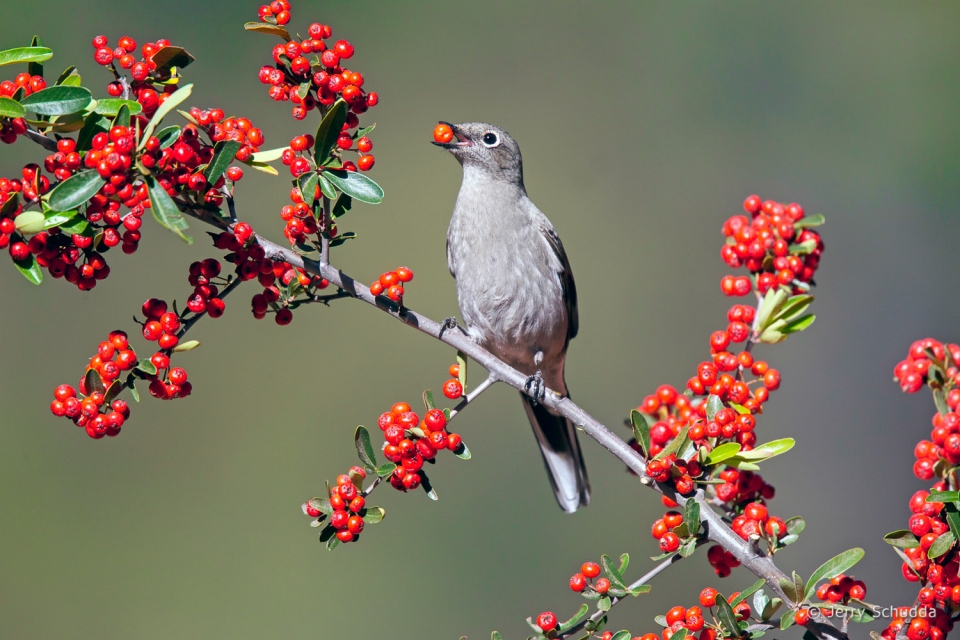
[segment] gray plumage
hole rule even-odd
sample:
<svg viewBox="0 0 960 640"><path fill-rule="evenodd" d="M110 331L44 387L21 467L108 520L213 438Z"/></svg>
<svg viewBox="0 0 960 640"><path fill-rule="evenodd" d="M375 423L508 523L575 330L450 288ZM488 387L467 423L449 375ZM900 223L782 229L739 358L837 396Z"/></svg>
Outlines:
<svg viewBox="0 0 960 640"><path fill-rule="evenodd" d="M435 143L449 150L463 166L463 180L447 234L448 268L456 280L460 312L469 336L511 366L530 376L540 371L548 388L569 396L564 377L565 356L569 341L578 331L577 297L573 276L561 242L550 221L528 197L524 187L521 154L517 143L503 129L483 123L450 124L457 138L446 144ZM574 424L521 394L524 406L539 443L558 503L570 514L590 502L589 483Z"/></svg>

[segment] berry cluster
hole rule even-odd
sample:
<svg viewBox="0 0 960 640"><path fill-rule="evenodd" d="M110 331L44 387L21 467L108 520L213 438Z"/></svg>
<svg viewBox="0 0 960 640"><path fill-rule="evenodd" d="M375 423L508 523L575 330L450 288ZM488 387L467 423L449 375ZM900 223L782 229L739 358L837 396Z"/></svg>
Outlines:
<svg viewBox="0 0 960 640"><path fill-rule="evenodd" d="M446 432L447 417L443 409L433 408L427 411L422 421L417 413L411 410L411 406L403 401L393 405L391 411L383 413L378 420L378 425L383 433L386 442L383 449L384 455L388 461L397 465L389 479L392 486L401 491L411 490L420 486L422 482L420 471L426 462L433 462L439 450L448 449L455 453L463 448L461 435Z"/></svg>
<svg viewBox="0 0 960 640"><path fill-rule="evenodd" d="M339 541L344 543L356 541L364 528L365 523L362 515L365 511L366 504L361 481L367 477L365 472L361 467L355 466L350 469L349 474L342 474L337 479L336 486L331 489L329 494L330 524L336 531L336 536ZM318 518L324 513L309 502L303 504L304 513L313 518Z"/></svg>
<svg viewBox="0 0 960 640"><path fill-rule="evenodd" d="M154 135L146 141L144 152L139 159L145 168L157 171L157 180L170 196L181 196L216 206L220 205L225 195L223 190L226 180L237 181L243 178L242 168L231 166L211 184L204 172L214 158L216 143L222 141L234 141L243 145L234 153L237 161L248 161L264 142L263 133L246 118L231 118L223 120L223 112L217 108L206 112L193 108L192 112L198 123L202 120L209 123L205 126L191 123L185 126L175 141L166 144ZM200 136L201 132L207 136L207 141Z"/></svg>
<svg viewBox="0 0 960 640"><path fill-rule="evenodd" d="M6 97L19 100L47 87L46 83L42 76L22 73L17 75L13 81L7 80L0 82L0 97ZM0 118L0 142L11 144L16 141L17 137L26 133L27 129L27 122L22 118Z"/></svg>
<svg viewBox="0 0 960 640"><path fill-rule="evenodd" d="M713 545L708 549L707 558L709 563L718 577L723 578L729 576L733 568L740 566L741 562L731 553L718 545Z"/></svg>
<svg viewBox="0 0 960 640"><path fill-rule="evenodd" d="M935 480L930 490L918 490L911 498L909 504L911 515L907 530L889 534L886 539L897 546L903 559L902 572L904 579L921 585L916 603L933 610L928 616L917 616L905 608L881 634L891 640L906 626L906 636L911 640L942 639L952 628L954 619L960 608L960 560L955 533L960 525L960 500L956 499L956 470L960 463L960 370L960 346L927 338L911 344L906 358L897 364L894 370L895 380L904 392L915 393L927 385L931 389L937 410L933 417L930 439L919 441L914 450L915 461L912 472L923 481Z"/></svg>
<svg viewBox="0 0 960 640"><path fill-rule="evenodd" d="M609 592L611 585L610 581L607 577L600 578L601 569L600 565L594 562L587 562L582 565L579 573L575 574L570 578L569 585L571 590L577 593L582 593L586 592L588 595L593 592L601 595L605 595Z"/></svg>
<svg viewBox="0 0 960 640"><path fill-rule="evenodd" d="M791 288L795 293L808 290L819 264L824 245L817 232L807 228L821 223L817 217L805 218L803 208L797 203L786 205L770 200L762 201L759 196L751 195L744 201L744 209L751 217L741 215L733 216L724 223L723 231L728 243L721 249L721 257L732 269L745 265L752 276L725 276L721 281L721 290L728 296L744 296L755 288L761 295L779 286Z"/></svg>
<svg viewBox="0 0 960 640"><path fill-rule="evenodd" d="M79 384L80 398L75 387L64 384L58 386L54 392L54 400L51 404L51 411L55 416L71 418L78 427L84 427L90 437L96 439L118 435L125 421L131 415L126 401L116 398L122 387L121 383L114 384L123 372L133 369L139 363L136 354L129 346L127 333L116 331L109 334L108 339L99 345L97 353L90 361L85 374Z"/></svg>
<svg viewBox="0 0 960 640"><path fill-rule="evenodd" d="M321 277L308 274L303 270L288 263L267 258L263 249L255 240L253 229L248 223L241 222L234 225L233 233L225 232L214 236L214 244L217 248L230 251L224 258L235 265L235 272L240 282L256 279L263 288L262 292L254 295L251 300L252 312L256 319L263 319L269 311L275 313L275 322L282 326L289 325L293 318L293 310L303 303L316 300L318 292L329 287L329 281ZM203 296L207 289L198 288L190 299L200 305L208 301Z"/></svg>
<svg viewBox="0 0 960 640"><path fill-rule="evenodd" d="M183 368L170 368L170 354L178 345L180 341L179 333L182 325L180 315L168 310L167 302L153 298L145 302L141 310L145 318L142 328L142 336L149 341L158 343L159 350L149 360L157 370L157 374L150 383L149 390L151 395L159 399L174 399L188 396L192 391L192 384L187 381L187 373ZM161 376L159 371L165 371Z"/></svg>
<svg viewBox="0 0 960 640"><path fill-rule="evenodd" d="M136 59L137 42L128 36L120 37L115 48L109 47L109 40L106 36L100 35L93 39L94 59L100 65L111 68L116 79L107 85L107 93L112 97L132 97L142 106L142 117L151 117L156 110L177 88L177 84L168 82L175 62L181 67L192 62L192 58L181 50L171 46L170 41L165 39L144 43L140 49L141 59ZM117 65L130 73L130 80L123 76L116 70ZM182 53L178 57L167 53ZM147 124L145 118L140 126ZM154 58L160 58L159 64Z"/></svg>
<svg viewBox="0 0 960 640"><path fill-rule="evenodd" d="M340 97L346 102L353 116L353 124L344 128L345 132L357 126L356 115L362 114L380 102L375 92L367 93L363 90L364 80L362 74L345 68L342 63L354 55L354 46L345 40L338 40L329 48L325 40L332 36L332 27L314 22L308 29L308 37L298 40L286 37L287 43L274 46L272 53L275 66L266 65L260 69L259 78L262 83L270 86L269 95L273 100L293 102L292 116L300 121L319 105L330 106ZM260 9L260 19L282 25L290 21L290 4L278 1ZM360 155L360 169L372 168L374 161L373 156ZM340 145L341 149L351 149L353 139L348 137L349 146ZM363 145L357 145L361 154L368 152L372 145L365 150Z"/></svg>
<svg viewBox="0 0 960 640"><path fill-rule="evenodd" d="M371 284L370 289L370 293L375 296L384 295L395 302L402 304L404 292L404 284L413 280L413 273L408 267L400 267L393 271L386 272L380 275L378 280Z"/></svg>
<svg viewBox="0 0 960 640"><path fill-rule="evenodd" d="M852 577L841 574L820 585L816 590L816 595L821 601L836 604L847 605L851 599L863 602L866 596L866 586L864 582L860 580L856 580Z"/></svg>

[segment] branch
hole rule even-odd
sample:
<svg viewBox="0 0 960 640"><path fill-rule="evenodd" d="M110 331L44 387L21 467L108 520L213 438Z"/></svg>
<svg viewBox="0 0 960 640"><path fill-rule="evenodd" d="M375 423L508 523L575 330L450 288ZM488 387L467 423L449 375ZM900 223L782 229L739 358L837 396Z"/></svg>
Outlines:
<svg viewBox="0 0 960 640"><path fill-rule="evenodd" d="M662 561L650 571L628 586L626 590L631 591L642 585L646 584L660 573L680 560L684 557L677 553ZM588 622L596 622L608 613L598 609L596 612L573 627L566 632L557 636L557 640L564 640L573 636L580 630L585 627ZM611 608L626 598L626 596L619 598L615 597L611 599Z"/></svg>
<svg viewBox="0 0 960 640"><path fill-rule="evenodd" d="M28 126L24 136L37 143L49 151L55 152L58 150L56 141L50 138L36 130Z"/></svg>
<svg viewBox="0 0 960 640"><path fill-rule="evenodd" d="M441 324L408 308L403 307L383 296L372 296L368 286L358 282L332 265L308 259L257 234L255 239L263 248L267 258L288 263L309 273L323 277L353 297L374 307L409 326L462 352L482 366L498 381L503 382L529 396L527 376L502 361L460 331L443 329ZM791 580L769 557L760 555L752 545L738 536L710 506L701 488L689 498L677 494L672 487L651 482L647 486L683 505L690 499L696 500L701 506L701 520L707 539L722 546L758 577L764 578L770 589L788 605L797 606L784 593L780 585L781 580ZM622 439L569 398L548 389L540 402L550 410L571 420L585 433L594 439L642 479L646 477L646 461ZM191 208L184 212L227 231L230 225L220 218L203 211L196 212ZM817 624L809 629L820 638L846 640L847 635L830 627L832 633L828 633Z"/></svg>

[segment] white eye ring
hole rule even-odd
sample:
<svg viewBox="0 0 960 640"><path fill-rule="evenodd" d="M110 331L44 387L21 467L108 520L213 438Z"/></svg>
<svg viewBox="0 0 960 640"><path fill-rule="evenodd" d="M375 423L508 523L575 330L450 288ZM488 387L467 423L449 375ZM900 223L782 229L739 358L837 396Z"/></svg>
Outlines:
<svg viewBox="0 0 960 640"><path fill-rule="evenodd" d="M482 141L484 145L489 148L493 148L499 146L501 142L500 138L496 133L492 132L488 132L483 135Z"/></svg>

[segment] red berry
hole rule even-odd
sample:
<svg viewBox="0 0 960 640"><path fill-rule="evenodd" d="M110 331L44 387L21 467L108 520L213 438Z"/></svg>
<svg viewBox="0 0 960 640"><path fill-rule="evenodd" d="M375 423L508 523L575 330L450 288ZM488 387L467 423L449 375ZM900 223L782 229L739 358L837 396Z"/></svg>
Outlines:
<svg viewBox="0 0 960 640"><path fill-rule="evenodd" d="M537 618L537 625L545 632L551 631L556 628L558 623L556 615L551 612L542 612Z"/></svg>
<svg viewBox="0 0 960 640"><path fill-rule="evenodd" d="M699 601L701 606L710 608L714 606L716 600L717 590L709 587L702 590L699 597Z"/></svg>
<svg viewBox="0 0 960 640"><path fill-rule="evenodd" d="M587 584L587 579L583 574L579 573L570 578L569 585L572 591L577 592L582 592L585 588Z"/></svg>
<svg viewBox="0 0 960 640"><path fill-rule="evenodd" d="M455 379L450 379L445 382L443 386L443 393L447 398L452 400L460 398L463 394L463 388L460 382Z"/></svg>
<svg viewBox="0 0 960 640"><path fill-rule="evenodd" d="M805 626L809 623L810 619L810 613L809 609L805 608L801 608L796 611L795 616L795 623L801 626Z"/></svg>
<svg viewBox="0 0 960 640"><path fill-rule="evenodd" d="M679 537L671 531L668 531L660 538L659 545L662 551L666 553L671 553L679 549L680 543Z"/></svg>
<svg viewBox="0 0 960 640"><path fill-rule="evenodd" d="M597 563L591 562L586 562L581 567L581 573L588 578L591 579L595 578L600 575L601 568Z"/></svg>

